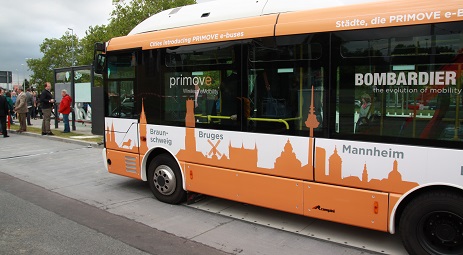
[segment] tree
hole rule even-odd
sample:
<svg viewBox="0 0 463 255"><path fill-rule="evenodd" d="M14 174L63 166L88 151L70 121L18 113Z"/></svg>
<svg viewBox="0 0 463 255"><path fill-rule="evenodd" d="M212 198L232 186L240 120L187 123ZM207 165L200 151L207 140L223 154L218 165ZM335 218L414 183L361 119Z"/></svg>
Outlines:
<svg viewBox="0 0 463 255"><path fill-rule="evenodd" d="M73 49L75 51L75 55L79 55L82 50L77 41L78 41L76 36L69 33L67 30L64 35L59 39L50 39L46 38L40 46L40 51L44 54L42 58L38 59L28 59L27 64L29 68L33 73L31 76L31 84L38 84L39 90L43 89L43 84L47 81L53 81L53 70L56 68L71 66L72 65ZM74 44L74 49L72 47Z"/></svg>
<svg viewBox="0 0 463 255"><path fill-rule="evenodd" d="M76 65L91 65L93 61L94 45L97 42L105 42L114 37L126 35L138 24L142 21L156 13L172 8L196 3L196 0L160 0L156 1L148 0L133 0L128 4L118 3L115 8L110 14L109 25L100 25L90 26L86 32L86 36L80 40L75 35L71 35L68 30L60 39L53 39L46 38L40 46L40 51L44 54L42 58L27 60L28 69L32 71L31 80L31 84L38 84L39 90L43 89L43 83L47 81L53 81L53 69L72 65L72 51L75 50ZM71 46L74 45L74 50Z"/></svg>
<svg viewBox="0 0 463 255"><path fill-rule="evenodd" d="M105 42L112 38L112 34L108 30L108 26L104 25L97 25L95 26L90 26L86 32L86 36L80 41L80 45L82 48L82 53L78 55L77 59L78 65L91 65L93 61L94 47L96 42Z"/></svg>
<svg viewBox="0 0 463 255"><path fill-rule="evenodd" d="M142 21L151 16L164 10L177 7L196 3L196 0L160 0L156 1L148 0L132 0L129 6L122 5L120 4L116 6L115 10L112 11L111 16L109 27L114 36L120 36L128 34L134 27Z"/></svg>

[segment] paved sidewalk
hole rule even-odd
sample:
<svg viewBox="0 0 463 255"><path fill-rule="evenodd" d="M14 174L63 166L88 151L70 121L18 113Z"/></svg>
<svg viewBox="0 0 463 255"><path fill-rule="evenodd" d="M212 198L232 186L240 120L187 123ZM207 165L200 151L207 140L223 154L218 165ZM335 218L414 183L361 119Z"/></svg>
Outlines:
<svg viewBox="0 0 463 255"><path fill-rule="evenodd" d="M62 121L58 121L58 128L55 127L55 120L51 118L50 128L53 133L55 133L55 136L43 136L40 134L29 132L19 134L14 130L9 130L9 134L17 135L21 135L41 137L48 139L59 140L64 142L73 143L95 147L102 147L102 142L85 141L81 138L99 138L103 139L102 136L92 134L92 127L91 123L87 122L78 122L76 121L75 125L76 129L74 131L72 127L72 122L70 121L71 132L74 133L79 134L79 136L61 137L59 135L64 129L64 125ZM32 126L27 126L30 127L41 129L43 119L38 118L36 119L31 119ZM18 125L18 121L19 120L15 119L15 124Z"/></svg>
<svg viewBox="0 0 463 255"><path fill-rule="evenodd" d="M75 133L82 134L90 136L93 136L91 123L75 122L76 130L72 130L72 122L70 119L70 123L71 131ZM64 129L64 125L62 121L58 121L58 128L55 128L55 120L51 118L50 128L52 132L57 131L63 131ZM39 128L41 128L43 119L38 118L36 119L31 119L31 121L32 127Z"/></svg>

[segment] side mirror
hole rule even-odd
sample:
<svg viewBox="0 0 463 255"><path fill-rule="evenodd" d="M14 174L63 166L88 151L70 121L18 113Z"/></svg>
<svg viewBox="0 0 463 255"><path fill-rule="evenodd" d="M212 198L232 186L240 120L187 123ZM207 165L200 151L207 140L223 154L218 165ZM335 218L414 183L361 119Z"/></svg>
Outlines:
<svg viewBox="0 0 463 255"><path fill-rule="evenodd" d="M93 60L94 73L98 74L102 74L104 71L105 66L105 62L106 58L104 54L106 50L105 47L105 43L100 42L96 42L94 45L94 62ZM98 54L96 53L101 52Z"/></svg>
<svg viewBox="0 0 463 255"><path fill-rule="evenodd" d="M94 51L105 52L105 44L100 42L98 42L94 44Z"/></svg>
<svg viewBox="0 0 463 255"><path fill-rule="evenodd" d="M95 56L94 62L93 64L94 68L94 72L97 74L101 74L103 73L105 68L105 64L106 56L103 54L99 54Z"/></svg>

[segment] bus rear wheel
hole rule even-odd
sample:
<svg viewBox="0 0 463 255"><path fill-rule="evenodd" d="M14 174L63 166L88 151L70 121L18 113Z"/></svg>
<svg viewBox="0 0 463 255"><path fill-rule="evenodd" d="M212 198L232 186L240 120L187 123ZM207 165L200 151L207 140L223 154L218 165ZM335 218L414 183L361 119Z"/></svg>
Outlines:
<svg viewBox="0 0 463 255"><path fill-rule="evenodd" d="M171 204L177 204L183 201L186 197L186 193L182 186L182 177L181 172L177 163L170 155L165 154L161 154L154 159L150 164L148 170L148 179L150 188L155 197L160 201Z"/></svg>
<svg viewBox="0 0 463 255"><path fill-rule="evenodd" d="M426 254L450 255L463 254L463 204L461 204L463 197L454 193L448 192L434 192L422 195L413 200L405 209L400 220L399 229L401 237L405 247L410 254L415 254L419 255Z"/></svg>

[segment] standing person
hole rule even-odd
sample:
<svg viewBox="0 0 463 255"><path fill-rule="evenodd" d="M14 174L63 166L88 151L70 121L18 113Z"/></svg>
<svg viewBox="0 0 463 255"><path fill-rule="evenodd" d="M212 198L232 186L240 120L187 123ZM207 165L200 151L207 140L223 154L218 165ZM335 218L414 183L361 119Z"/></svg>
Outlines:
<svg viewBox="0 0 463 255"><path fill-rule="evenodd" d="M37 96L37 92L35 91L32 92L33 98L32 116L30 116L34 119L37 119L37 100L38 102Z"/></svg>
<svg viewBox="0 0 463 255"><path fill-rule="evenodd" d="M16 103L17 95L16 91L12 91L11 94L11 98L14 106ZM16 113L17 112L13 112L12 116L16 118L17 118Z"/></svg>
<svg viewBox="0 0 463 255"><path fill-rule="evenodd" d="M26 99L28 111L27 114L27 125L31 126L31 119L33 108L34 103L33 100L33 96L29 87L27 90L26 88Z"/></svg>
<svg viewBox="0 0 463 255"><path fill-rule="evenodd" d="M62 98L60 103L58 112L63 114L63 117L64 129L63 133L68 133L70 132L69 119L69 113L71 112L71 108L72 98L68 95L67 90L63 89L61 92Z"/></svg>
<svg viewBox="0 0 463 255"><path fill-rule="evenodd" d="M27 98L26 93L24 93L23 89L20 85L18 88L19 95L17 97L14 110L18 115L18 116L20 127L17 132L19 133L26 132L27 128L26 123L26 116L28 111L27 106L27 101L26 103Z"/></svg>
<svg viewBox="0 0 463 255"><path fill-rule="evenodd" d="M14 91L12 91L11 94L11 98L13 102L14 105L16 102L17 97L17 93Z"/></svg>
<svg viewBox="0 0 463 255"><path fill-rule="evenodd" d="M4 91L1 87L0 90L0 125L1 123L3 137L6 138L10 136L7 133L7 125L6 118L10 113L8 102L6 98L3 94L4 94Z"/></svg>
<svg viewBox="0 0 463 255"><path fill-rule="evenodd" d="M50 127L50 122L52 109L54 101L53 97L50 91L51 89L51 85L50 81L45 83L45 88L42 92L40 96L40 101L43 115L42 128L42 135L55 135L51 132Z"/></svg>
<svg viewBox="0 0 463 255"><path fill-rule="evenodd" d="M12 125L14 124L13 117L14 104L11 98L11 94L10 92L6 92L6 99L8 102L10 114L10 124Z"/></svg>

